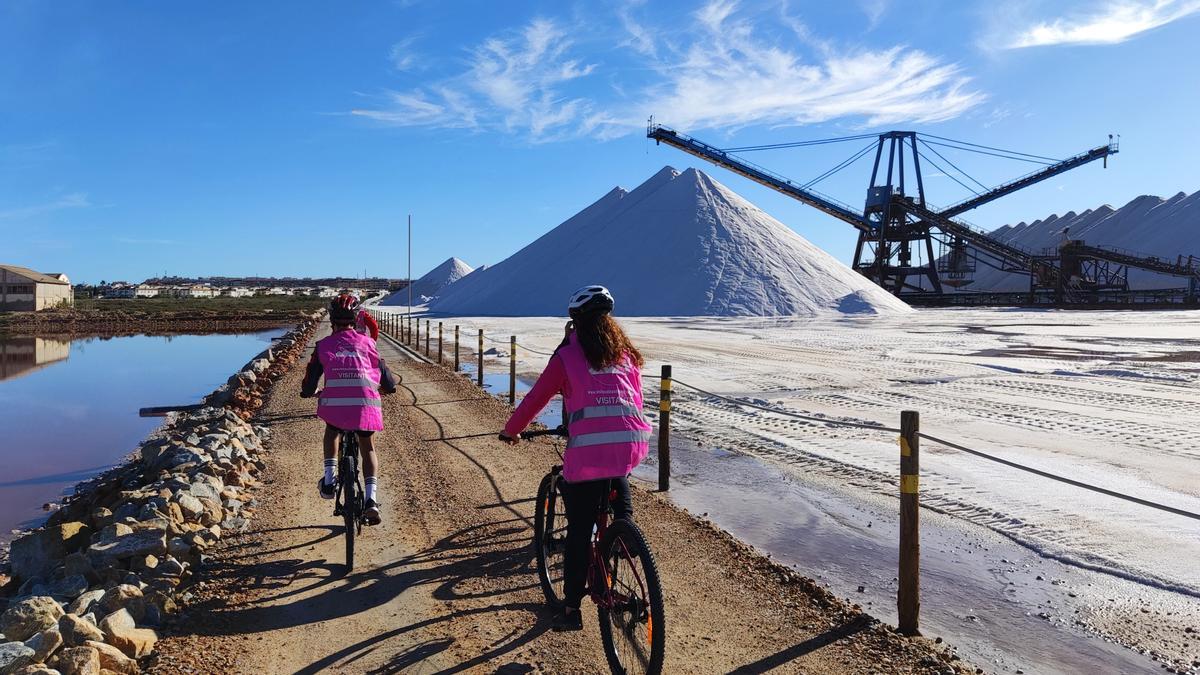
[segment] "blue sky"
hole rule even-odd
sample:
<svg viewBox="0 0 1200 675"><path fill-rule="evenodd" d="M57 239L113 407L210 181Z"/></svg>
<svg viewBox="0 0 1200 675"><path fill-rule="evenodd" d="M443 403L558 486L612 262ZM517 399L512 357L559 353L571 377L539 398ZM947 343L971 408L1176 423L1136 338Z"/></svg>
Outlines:
<svg viewBox="0 0 1200 675"><path fill-rule="evenodd" d="M632 188L664 165L701 168L844 261L852 255L854 231L819 212L643 137L647 116L715 144L730 147L906 128L1059 158L1104 143L1108 133L1121 133L1121 152L1106 169L1092 164L966 215L986 227L1132 199L1200 189L1200 169L1192 155L1199 128L1200 0L1142 0L974 2L923 0L625 2L177 2L1 0L0 13L0 259L89 281L144 278L155 274L405 275L405 215L415 215L414 271L419 274L454 254L474 265L499 261L618 185ZM855 144L756 154L751 158L794 179L811 179L858 149ZM954 155L951 159L989 186L1034 167L1009 161ZM851 204L861 204L869 169L864 161L820 184L819 189ZM926 186L931 203L949 204L967 193L947 177L930 175Z"/></svg>

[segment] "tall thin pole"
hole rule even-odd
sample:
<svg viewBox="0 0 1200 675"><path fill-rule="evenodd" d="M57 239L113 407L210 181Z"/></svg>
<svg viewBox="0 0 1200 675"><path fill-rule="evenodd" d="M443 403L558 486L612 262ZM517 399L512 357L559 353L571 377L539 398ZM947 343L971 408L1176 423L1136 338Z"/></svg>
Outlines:
<svg viewBox="0 0 1200 675"><path fill-rule="evenodd" d="M411 325L412 290L412 269L411 264L412 242L412 218L410 213L408 216L408 277L408 293L407 314Z"/></svg>

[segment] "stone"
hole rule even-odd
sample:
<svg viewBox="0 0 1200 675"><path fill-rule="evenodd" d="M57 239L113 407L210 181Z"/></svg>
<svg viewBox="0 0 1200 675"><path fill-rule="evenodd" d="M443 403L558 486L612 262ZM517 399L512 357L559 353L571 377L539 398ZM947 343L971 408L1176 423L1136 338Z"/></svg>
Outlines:
<svg viewBox="0 0 1200 675"><path fill-rule="evenodd" d="M101 668L117 673L136 675L141 672L137 661L128 657L116 647L99 641L91 641L86 645L97 650L99 657Z"/></svg>
<svg viewBox="0 0 1200 675"><path fill-rule="evenodd" d="M64 576L71 576L78 575L83 577L90 582L94 581L98 578L94 569L86 555L76 552L65 557L63 561L63 572Z"/></svg>
<svg viewBox="0 0 1200 675"><path fill-rule="evenodd" d="M87 578L78 574L74 574L54 581L49 583L44 586L45 590L43 594L52 596L66 601L70 601L75 599L88 590L89 582Z"/></svg>
<svg viewBox="0 0 1200 675"><path fill-rule="evenodd" d="M168 543L168 554L177 559L183 559L189 557L191 553L191 547L186 540L181 537L173 537Z"/></svg>
<svg viewBox="0 0 1200 675"><path fill-rule="evenodd" d="M113 515L111 510L104 507L97 507L90 513L90 518L92 525L95 529L100 530L111 524Z"/></svg>
<svg viewBox="0 0 1200 675"><path fill-rule="evenodd" d="M237 499L223 498L222 503L223 508L235 515L239 514L243 507L243 502Z"/></svg>
<svg viewBox="0 0 1200 675"><path fill-rule="evenodd" d="M87 646L73 647L60 650L55 659L53 665L59 670L62 675L100 675L100 667L99 653L95 648Z"/></svg>
<svg viewBox="0 0 1200 675"><path fill-rule="evenodd" d="M228 533L242 533L248 530L249 526L249 521L245 518L238 516L228 518L220 523L221 530Z"/></svg>
<svg viewBox="0 0 1200 675"><path fill-rule="evenodd" d="M131 614L125 609L121 609L105 617L101 622L100 627L105 636L105 642L118 648L126 655L132 658L138 658L151 652L158 638L156 632L150 629L138 628Z"/></svg>
<svg viewBox="0 0 1200 675"><path fill-rule="evenodd" d="M183 449L170 455L163 463L165 468L175 468L190 464L200 465L207 462L207 457L201 453L193 450Z"/></svg>
<svg viewBox="0 0 1200 675"><path fill-rule="evenodd" d="M168 504L168 511L167 513L168 517L174 525L182 524L186 520L183 512L178 502L173 501Z"/></svg>
<svg viewBox="0 0 1200 675"><path fill-rule="evenodd" d="M46 596L36 596L13 603L0 617L0 632L11 640L24 641L41 631L57 625L58 620L64 614L63 610L55 600Z"/></svg>
<svg viewBox="0 0 1200 675"><path fill-rule="evenodd" d="M222 506L216 501L205 498L201 500L205 507L205 512L201 519L201 523L207 526L219 525L225 518L225 512Z"/></svg>
<svg viewBox="0 0 1200 675"><path fill-rule="evenodd" d="M28 579L49 571L47 568L70 553L86 545L91 533L91 528L79 521L72 521L43 529L26 535L12 542L9 555L13 573L17 578Z"/></svg>
<svg viewBox="0 0 1200 675"><path fill-rule="evenodd" d="M39 632L24 642L25 646L33 650L34 654L32 660L34 663L44 662L63 644L64 640L62 635L56 626Z"/></svg>
<svg viewBox="0 0 1200 675"><path fill-rule="evenodd" d="M33 663L13 671L13 675L62 675L59 671L51 668L43 663Z"/></svg>
<svg viewBox="0 0 1200 675"><path fill-rule="evenodd" d="M88 641L103 641L104 637L98 627L79 616L68 613L59 620L58 629L65 645L71 647L82 646Z"/></svg>
<svg viewBox="0 0 1200 675"><path fill-rule="evenodd" d="M205 512L204 504L197 498L189 492L178 492L173 499L174 504L181 510L184 520L191 522L199 522Z"/></svg>
<svg viewBox="0 0 1200 675"><path fill-rule="evenodd" d="M139 620L144 616L145 604L143 593L137 585L121 584L107 591L99 602L99 606L107 615L122 609L127 610L135 621Z"/></svg>
<svg viewBox="0 0 1200 675"><path fill-rule="evenodd" d="M102 589L90 590L82 594L68 605L67 609L67 613L82 616L92 610L94 604L102 598L106 591Z"/></svg>
<svg viewBox="0 0 1200 675"><path fill-rule="evenodd" d="M34 663L34 659L35 651L20 642L8 642L6 643L0 643L0 673L9 673L28 665Z"/></svg>
<svg viewBox="0 0 1200 675"><path fill-rule="evenodd" d="M166 531L161 529L148 529L123 535L110 540L103 540L90 546L88 552L93 561L116 560L124 560L135 556L156 555L166 554Z"/></svg>

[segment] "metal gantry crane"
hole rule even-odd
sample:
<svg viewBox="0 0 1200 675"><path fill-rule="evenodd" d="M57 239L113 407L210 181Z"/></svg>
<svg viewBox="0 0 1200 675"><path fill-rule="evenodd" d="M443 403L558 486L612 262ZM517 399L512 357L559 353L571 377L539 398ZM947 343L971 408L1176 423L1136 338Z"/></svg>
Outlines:
<svg viewBox="0 0 1200 675"><path fill-rule="evenodd" d="M956 218L960 214L1070 170L1116 154L1120 148L1110 135L1108 143L1060 160L908 131L897 131L818 140L722 149L650 121L646 136L728 169L854 226L858 231L853 268L885 289L909 299L933 302L947 294L942 285L961 286L969 283L977 262L1003 271L1030 274L1029 302L1041 291L1063 302L1072 283L1078 281L1078 265L1070 276L1063 273L1062 258L1073 256L1075 260L1102 261L1190 278L1193 292L1200 274L1200 262L1191 258L1171 263L1074 242L1059 255L1039 254L1004 242ZM811 181L799 183L742 158L736 153L809 146L871 138L867 146ZM989 189L965 173L939 151L937 146L1038 163L1038 170ZM864 207L861 211L814 190L813 186L871 153L875 156ZM927 203L921 165L923 160L974 193L971 197L943 209ZM982 188L978 191L959 179L935 160L934 156ZM934 254L934 240L940 244L941 255Z"/></svg>

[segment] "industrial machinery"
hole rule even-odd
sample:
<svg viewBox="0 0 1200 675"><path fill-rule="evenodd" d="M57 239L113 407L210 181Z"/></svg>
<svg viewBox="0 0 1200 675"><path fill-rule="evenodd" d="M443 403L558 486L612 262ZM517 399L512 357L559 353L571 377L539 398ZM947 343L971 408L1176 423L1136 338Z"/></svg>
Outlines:
<svg viewBox="0 0 1200 675"><path fill-rule="evenodd" d="M1138 268L1188 279L1188 289L1178 289L1178 301L1195 303L1200 282L1200 259L1180 256L1174 263L1071 240L1055 251L1037 253L1006 243L959 219L960 214L1090 162L1106 160L1120 149L1111 135L1108 143L1060 160L909 131L898 131L795 142L721 149L650 121L646 136L723 167L813 207L858 229L853 268L885 289L915 304L1088 304L1119 299L1131 300L1125 269ZM796 182L740 157L739 153L820 145L868 139L868 144L837 165L808 182ZM938 146L1038 164L1039 169L990 189L956 166ZM862 211L813 190L813 186L872 153L875 158ZM978 264L1030 277L1028 293L973 293L960 290L971 283ZM927 163L974 194L950 207L936 208L927 202L921 162ZM974 182L978 191L958 176Z"/></svg>

